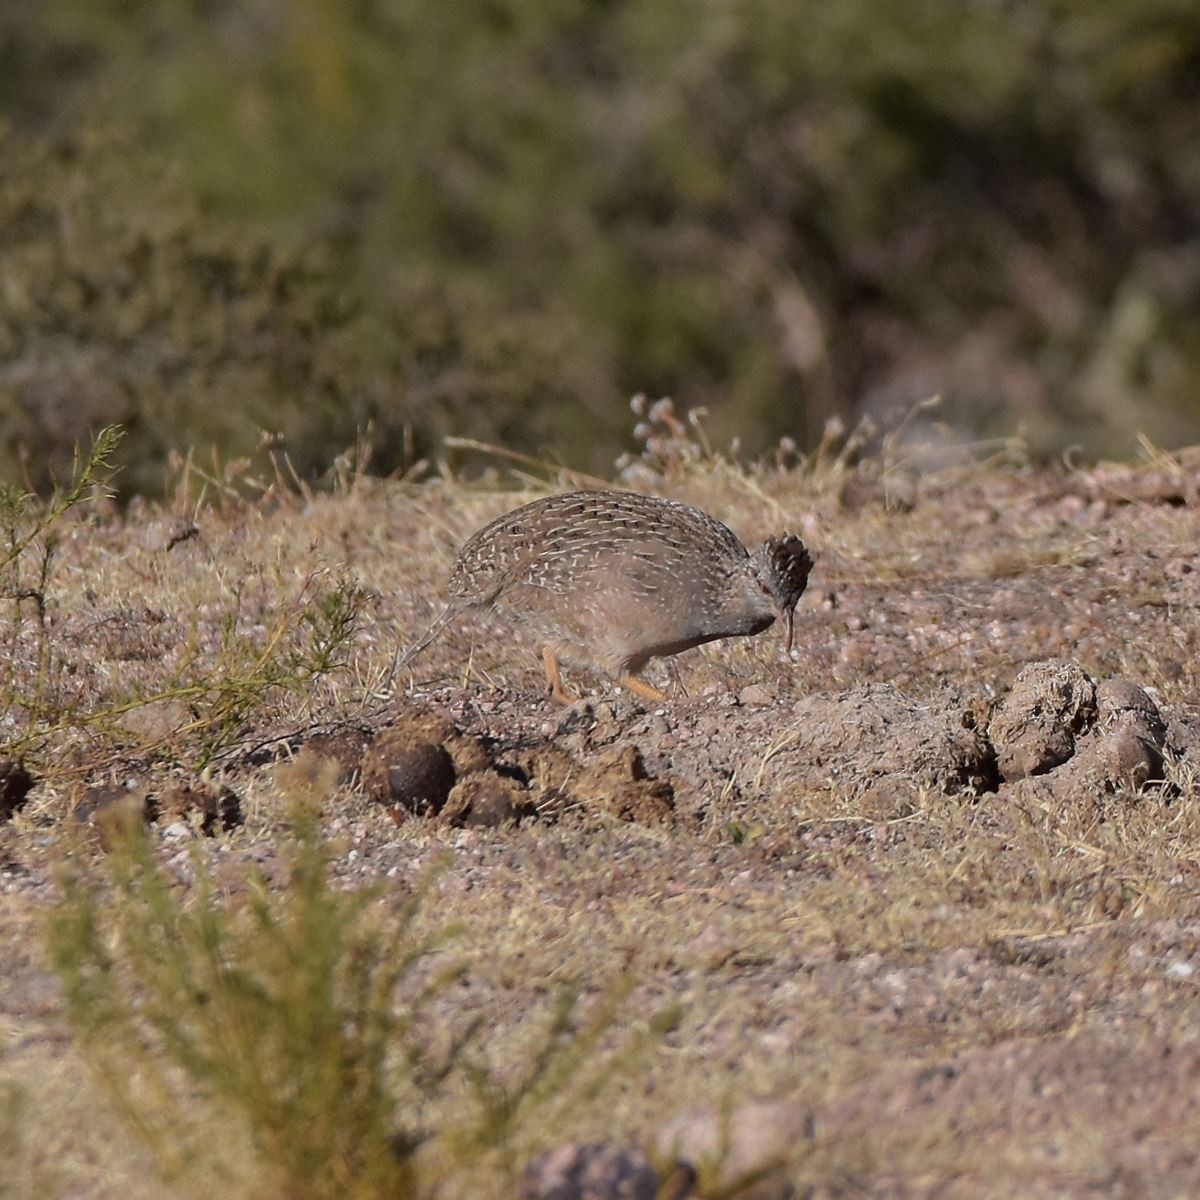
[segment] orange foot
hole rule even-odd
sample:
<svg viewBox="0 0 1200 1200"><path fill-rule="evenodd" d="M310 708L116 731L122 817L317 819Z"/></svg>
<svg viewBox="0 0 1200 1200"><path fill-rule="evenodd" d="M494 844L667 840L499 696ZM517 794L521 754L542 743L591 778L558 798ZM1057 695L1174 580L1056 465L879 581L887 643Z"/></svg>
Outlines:
<svg viewBox="0 0 1200 1200"><path fill-rule="evenodd" d="M658 702L670 699L666 694L632 675L627 674L620 677L618 682L632 692L646 699Z"/></svg>
<svg viewBox="0 0 1200 1200"><path fill-rule="evenodd" d="M549 647L544 647L542 651L542 657L551 697L556 702L566 705L574 704L577 698L567 691L562 683L557 657Z"/></svg>

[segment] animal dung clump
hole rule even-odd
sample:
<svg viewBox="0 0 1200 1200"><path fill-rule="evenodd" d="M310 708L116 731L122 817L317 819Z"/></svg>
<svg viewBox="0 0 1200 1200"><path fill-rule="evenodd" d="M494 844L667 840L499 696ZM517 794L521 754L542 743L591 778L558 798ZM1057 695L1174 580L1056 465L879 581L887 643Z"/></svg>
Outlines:
<svg viewBox="0 0 1200 1200"><path fill-rule="evenodd" d="M441 812L457 780L455 765L445 747L438 742L413 736L404 730L393 728L380 732L363 758L363 785L368 796L377 802L412 815L425 816L436 815Z"/></svg>
<svg viewBox="0 0 1200 1200"><path fill-rule="evenodd" d="M452 826L473 828L487 828L518 821L536 812L536 806L528 790L517 780L500 774L492 770L472 771L456 783L441 814L441 818Z"/></svg>
<svg viewBox="0 0 1200 1200"><path fill-rule="evenodd" d="M6 758L0 761L0 820L6 820L23 807L26 801L27 795L34 785L34 779L21 762Z"/></svg>

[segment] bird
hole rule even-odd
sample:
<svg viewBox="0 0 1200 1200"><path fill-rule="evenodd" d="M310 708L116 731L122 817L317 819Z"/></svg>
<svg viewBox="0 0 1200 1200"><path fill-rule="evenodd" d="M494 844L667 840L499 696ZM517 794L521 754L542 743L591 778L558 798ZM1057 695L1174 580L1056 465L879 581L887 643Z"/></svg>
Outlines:
<svg viewBox="0 0 1200 1200"><path fill-rule="evenodd" d="M633 693L651 701L665 701L667 696L638 677L648 662L721 638L758 635L779 619L784 623L786 652L792 652L795 607L806 587L813 561L801 538L790 534L769 538L751 554L728 526L704 511L678 501L621 490L585 490L545 496L506 513L472 535L461 548L450 572L448 606L436 622L396 661L393 670L404 667L460 616L494 611L537 636L551 698L566 705L576 702L561 680L560 661L596 665Z"/></svg>

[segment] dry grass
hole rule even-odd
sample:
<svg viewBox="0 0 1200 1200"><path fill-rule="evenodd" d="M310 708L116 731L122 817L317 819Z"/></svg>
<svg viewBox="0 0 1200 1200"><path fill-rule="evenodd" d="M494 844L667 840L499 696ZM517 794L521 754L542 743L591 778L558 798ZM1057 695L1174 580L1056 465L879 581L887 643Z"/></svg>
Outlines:
<svg viewBox="0 0 1200 1200"><path fill-rule="evenodd" d="M1170 765L1172 787L1143 795L1090 795L1055 810L1000 793L976 798L884 789L755 793L750 770L736 799L715 779L704 820L667 829L579 817L500 830L455 830L417 820L399 827L347 787L317 797L337 849L330 871L347 888L378 880L399 904L422 871L449 851L424 920L463 922L465 979L428 1020L433 1041L464 1022L481 1021L489 1064L502 1075L527 1062L561 986L595 1000L625 973L638 982L612 1037L644 1028L644 1014L678 1002L681 1021L596 1099L533 1131L528 1143L607 1136L636 1140L669 1113L771 1095L809 1105L816 1116L814 1141L798 1149L794 1175L812 1195L1103 1196L1190 1194L1200 1175L1176 1148L1200 1126L1189 1074L1200 1031L1194 994L1200 974L1200 803L1192 761ZM38 931L56 896L53 872L75 786L135 776L150 785L207 767L242 793L247 822L201 847L232 899L251 863L273 880L295 780L231 753L273 731L352 718L375 706L394 651L436 615L452 548L481 523L534 493L464 485L449 474L423 482L385 483L350 473L333 493L306 495L269 476L212 506L139 507L123 520L98 498L59 520L42 625L25 605L5 613L10 668L4 728L43 782L0 835L0 1075L19 1082L24 1101L0 1149L19 1169L0 1172L7 1195L159 1196L164 1185L87 1070L65 1023ZM820 463L744 470L712 454L662 463L643 482L718 512L749 541L784 525L802 532L818 561L797 621L799 660L784 664L770 637L684 655L672 684L694 698L760 681L775 689L781 712L803 694L893 679L916 697L935 695L947 683L999 695L1025 661L1069 654L1098 676L1125 674L1181 719L1197 714L1200 619L1193 574L1179 569L1200 538L1200 516L1185 506L1110 503L1088 517L1090 476L1040 473L996 462L918 476L913 507L897 508L875 487L878 463L859 468L830 454ZM500 702L494 721L517 709L546 714L534 654L481 621L455 629L433 646L402 686L437 683L465 704ZM177 1188L251 1196L262 1179L246 1133L196 1107L199 1139L217 1148ZM302 673L314 646L302 614L342 579L354 590L352 627L319 671ZM235 722L206 720L229 678L246 680ZM287 646L293 669L263 677L269 646ZM165 867L186 881L186 850L163 844ZM473 1194L462 1179L441 1194ZM211 689L181 696L182 680Z"/></svg>

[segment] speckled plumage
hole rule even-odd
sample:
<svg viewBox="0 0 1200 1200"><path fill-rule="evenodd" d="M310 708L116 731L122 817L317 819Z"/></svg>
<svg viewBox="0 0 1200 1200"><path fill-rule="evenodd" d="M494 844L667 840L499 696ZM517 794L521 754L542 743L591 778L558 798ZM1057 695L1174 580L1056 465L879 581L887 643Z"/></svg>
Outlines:
<svg viewBox="0 0 1200 1200"><path fill-rule="evenodd" d="M645 695L660 695L634 678L651 658L670 655L718 638L757 634L782 615L787 624L790 649L792 612L805 587L812 560L798 537L771 538L751 556L730 528L702 511L678 502L621 491L582 491L542 498L505 514L473 535L460 550L449 579L450 604L442 618L403 658L407 662L461 612L491 608L538 636L553 692L560 699L568 699L557 676L557 659L581 659L598 665Z"/></svg>

